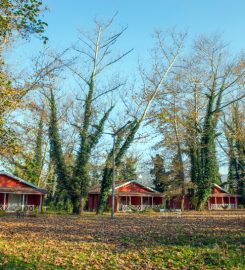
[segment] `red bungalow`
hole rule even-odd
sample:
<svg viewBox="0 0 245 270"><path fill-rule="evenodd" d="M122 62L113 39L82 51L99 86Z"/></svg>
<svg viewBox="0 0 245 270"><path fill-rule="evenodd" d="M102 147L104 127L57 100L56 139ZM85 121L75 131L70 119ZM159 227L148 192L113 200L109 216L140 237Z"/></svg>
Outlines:
<svg viewBox="0 0 245 270"><path fill-rule="evenodd" d="M212 193L209 198L206 205L206 209L210 210L227 209L235 209L238 207L240 195L235 194L231 194L218 185L214 183ZM165 198L169 198L169 205L170 209L180 209L181 207L181 189L178 189L173 192L167 193L167 192L163 194ZM185 210L189 210L194 209L191 203L190 195L186 194L184 198L184 208Z"/></svg>
<svg viewBox="0 0 245 270"><path fill-rule="evenodd" d="M0 172L0 209L10 212L15 211L18 209L33 211L36 206L41 211L44 199L44 195L48 192L47 191L38 187L33 184L26 181L20 178L5 172Z"/></svg>
<svg viewBox="0 0 245 270"><path fill-rule="evenodd" d="M161 208L163 203L163 198L162 194L156 191L151 188L137 182L138 181L132 180L134 181L122 182L117 182L115 186L115 212L121 211L124 212L129 211L133 209L141 211L150 208ZM90 211L96 211L98 204L100 193L100 185L96 185L90 189L88 199L89 199L88 206ZM108 206L111 207L112 203L111 196L109 196L108 202Z"/></svg>
<svg viewBox="0 0 245 270"><path fill-rule="evenodd" d="M218 185L216 184L214 184L212 195L210 197L207 204L207 208L210 210L217 209L236 209L239 203L239 197L241 197L240 195L232 194L229 193Z"/></svg>

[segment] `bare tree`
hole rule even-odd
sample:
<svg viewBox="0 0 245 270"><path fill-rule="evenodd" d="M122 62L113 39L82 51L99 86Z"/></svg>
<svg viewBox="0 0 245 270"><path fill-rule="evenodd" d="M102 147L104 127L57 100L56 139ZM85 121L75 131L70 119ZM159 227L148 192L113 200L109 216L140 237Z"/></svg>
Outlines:
<svg viewBox="0 0 245 270"><path fill-rule="evenodd" d="M95 29L93 33L80 32L81 36L78 43L71 47L69 50L76 54L72 59L73 65L65 63L62 58L56 57L54 58L72 72L78 82L80 90L78 94L77 99L81 105L79 116L80 122L73 123L79 132L79 140L76 158L71 180L69 187L69 191L73 207L73 213L78 214L83 210L83 200L87 195L89 183L89 172L88 167L92 151L97 144L103 133L104 126L114 106L110 104L107 109L97 105L106 95L119 89L124 84L117 81L110 84L101 76L106 74L106 70L111 71L112 67L132 51L131 50L121 53L115 55L115 46L121 36L123 35L127 28L124 28L119 31L113 32L112 28L115 16L108 22L102 22L95 19ZM76 63L83 63L82 68ZM104 88L106 84L110 87Z"/></svg>
<svg viewBox="0 0 245 270"><path fill-rule="evenodd" d="M167 36L163 36L159 31L156 35L158 49L154 51L153 64L150 71L148 72L141 67L140 70L140 75L142 79L143 88L140 89L141 100L137 104L137 113L132 121L128 122L128 125L125 125L117 130L115 130L115 134L117 134L115 141L114 154L112 149L109 153L106 162L101 187L101 193L98 212L103 212L105 209L110 190L112 183L112 178L113 170L111 165L113 156L115 157L115 163L116 167L120 165L124 156L136 137L135 136L144 120L145 120L153 103L175 63L183 47L186 34L176 34L172 32Z"/></svg>

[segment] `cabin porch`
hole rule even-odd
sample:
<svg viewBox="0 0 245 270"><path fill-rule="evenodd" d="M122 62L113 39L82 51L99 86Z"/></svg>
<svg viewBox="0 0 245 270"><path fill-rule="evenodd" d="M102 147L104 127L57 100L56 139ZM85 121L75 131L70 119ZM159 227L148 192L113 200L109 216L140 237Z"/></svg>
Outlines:
<svg viewBox="0 0 245 270"><path fill-rule="evenodd" d="M208 209L211 210L217 210L232 209L236 209L238 208L239 200L240 195L229 194L221 193L217 193L211 195L208 201Z"/></svg>
<svg viewBox="0 0 245 270"><path fill-rule="evenodd" d="M142 195L125 195L121 196L118 196L118 208L117 210L121 212L127 212L135 210L136 211L144 211L144 210L152 208L157 209L161 208L161 207L163 203L163 198L161 197Z"/></svg>
<svg viewBox="0 0 245 270"><path fill-rule="evenodd" d="M2 210L8 212L14 212L18 210L25 211L30 211L28 212L34 211L37 206L40 213L41 212L43 201L43 196L39 194L26 194L6 193L0 193L0 210Z"/></svg>

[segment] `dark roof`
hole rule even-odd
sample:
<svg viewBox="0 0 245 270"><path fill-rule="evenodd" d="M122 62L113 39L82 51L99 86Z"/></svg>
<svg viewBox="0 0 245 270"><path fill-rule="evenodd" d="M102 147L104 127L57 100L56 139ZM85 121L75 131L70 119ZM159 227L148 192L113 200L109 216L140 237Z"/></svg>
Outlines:
<svg viewBox="0 0 245 270"><path fill-rule="evenodd" d="M17 188L13 187L9 188L8 186L8 188L0 187L0 193L6 193L23 194L43 194L47 193L45 189L45 191L42 189L36 190L38 189L30 188L19 188L19 187Z"/></svg>
<svg viewBox="0 0 245 270"><path fill-rule="evenodd" d="M219 185L214 183L214 187L219 188L217 189L221 189L219 190L223 192L221 193L228 193L226 194L230 193L228 191L224 189L220 186Z"/></svg>
<svg viewBox="0 0 245 270"><path fill-rule="evenodd" d="M41 194L46 194L49 192L45 189L40 188L32 183L31 183L20 178L9 173L3 172L5 171L0 171L0 175L4 175L9 177L28 186L28 188L19 188L13 187L10 188L0 187L0 191L5 190L7 190L7 189L13 192L13 191L22 192L20 191L24 192L24 190L29 191L29 192L32 191L32 193L36 193L38 194L43 193ZM6 192L8 191L4 191Z"/></svg>

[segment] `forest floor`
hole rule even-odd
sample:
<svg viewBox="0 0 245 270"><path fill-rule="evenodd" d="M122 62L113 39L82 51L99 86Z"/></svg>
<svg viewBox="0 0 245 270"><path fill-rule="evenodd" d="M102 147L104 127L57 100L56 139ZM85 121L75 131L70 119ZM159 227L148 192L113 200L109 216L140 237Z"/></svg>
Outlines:
<svg viewBox="0 0 245 270"><path fill-rule="evenodd" d="M0 269L113 269L198 269L245 269L245 211L235 211L195 212L186 212L178 219L173 213L166 217L160 213L144 214L117 214L116 219L112 221L107 213L101 217L91 213L85 213L81 216L44 214L34 218L29 217L19 218L12 216L6 216L0 217Z"/></svg>

